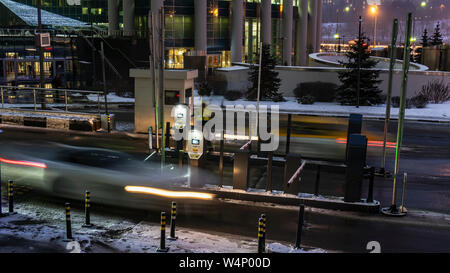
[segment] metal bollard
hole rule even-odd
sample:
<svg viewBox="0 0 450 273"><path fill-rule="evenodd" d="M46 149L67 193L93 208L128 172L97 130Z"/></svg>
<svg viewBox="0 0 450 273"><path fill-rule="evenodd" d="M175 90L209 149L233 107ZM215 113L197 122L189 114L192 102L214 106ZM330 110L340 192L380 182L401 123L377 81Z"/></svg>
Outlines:
<svg viewBox="0 0 450 273"><path fill-rule="evenodd" d="M168 238L168 240L174 241L178 239L175 234L176 224L176 202L172 202L171 216L170 231L170 235Z"/></svg>
<svg viewBox="0 0 450 273"><path fill-rule="evenodd" d="M165 241L166 238L165 237L166 217L166 213L165 212L161 212L161 231L160 246L157 250L157 252L169 252L167 251L170 249L166 248Z"/></svg>
<svg viewBox="0 0 450 273"><path fill-rule="evenodd" d="M369 188L368 197L366 201L368 203L373 203L373 189L374 185L375 169L376 168L372 167L370 169L369 184Z"/></svg>
<svg viewBox="0 0 450 273"><path fill-rule="evenodd" d="M111 117L109 113L107 116L107 128L109 134L111 131Z"/></svg>
<svg viewBox="0 0 450 273"><path fill-rule="evenodd" d="M401 212L406 213L407 211L405 207L404 208L405 195L406 187L407 177L407 173L404 173L403 182L402 193L402 197L401 206L400 208Z"/></svg>
<svg viewBox="0 0 450 273"><path fill-rule="evenodd" d="M266 227L267 219L265 214L261 214L261 218L263 226L263 239L262 237L263 242L263 246L267 245L266 244L265 242L266 240Z"/></svg>
<svg viewBox="0 0 450 273"><path fill-rule="evenodd" d="M9 213L12 214L14 213L14 195L13 182L14 181L10 180L8 182L8 193L9 209Z"/></svg>
<svg viewBox="0 0 450 273"><path fill-rule="evenodd" d="M264 253L265 248L264 235L265 231L264 227L263 220L262 218L259 218L258 223L258 253Z"/></svg>
<svg viewBox="0 0 450 273"><path fill-rule="evenodd" d="M289 114L288 117L287 131L286 142L286 154L287 156L290 152L290 148L291 132L292 118L292 114Z"/></svg>
<svg viewBox="0 0 450 273"><path fill-rule="evenodd" d="M91 208L90 199L90 193L91 192L87 191L85 193L85 224L81 227L90 227L94 226L90 223L90 206Z"/></svg>
<svg viewBox="0 0 450 273"><path fill-rule="evenodd" d="M317 165L317 169L315 185L315 196L319 196L319 192L320 178L321 169L321 165Z"/></svg>
<svg viewBox="0 0 450 273"><path fill-rule="evenodd" d="M299 219L297 232L296 245L295 249L300 249L301 247L301 243L302 233L304 222L304 215L305 207L302 203L300 206L299 213Z"/></svg>
<svg viewBox="0 0 450 273"><path fill-rule="evenodd" d="M66 219L66 239L69 241L73 240L72 233L71 225L70 208L70 203L65 203Z"/></svg>
<svg viewBox="0 0 450 273"><path fill-rule="evenodd" d="M166 148L170 148L170 136L171 138L170 131L171 127L170 126L170 122L166 122L166 127L165 142L165 146Z"/></svg>
<svg viewBox="0 0 450 273"><path fill-rule="evenodd" d="M152 126L149 126L148 130L149 138L148 136L149 148L149 153L150 151L150 154L153 149L153 131Z"/></svg>

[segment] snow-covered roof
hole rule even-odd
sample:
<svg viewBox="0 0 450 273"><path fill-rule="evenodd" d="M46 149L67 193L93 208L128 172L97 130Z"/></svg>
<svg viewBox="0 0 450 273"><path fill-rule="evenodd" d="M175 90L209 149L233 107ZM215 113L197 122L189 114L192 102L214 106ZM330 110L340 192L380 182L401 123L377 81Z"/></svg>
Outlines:
<svg viewBox="0 0 450 273"><path fill-rule="evenodd" d="M25 5L11 0L0 0L1 5L2 4L21 19L29 26L38 26L37 17L37 8L32 6ZM47 25L63 27L80 27L87 26L87 24L81 21L70 18L63 16L50 12L41 9L41 19L43 25Z"/></svg>

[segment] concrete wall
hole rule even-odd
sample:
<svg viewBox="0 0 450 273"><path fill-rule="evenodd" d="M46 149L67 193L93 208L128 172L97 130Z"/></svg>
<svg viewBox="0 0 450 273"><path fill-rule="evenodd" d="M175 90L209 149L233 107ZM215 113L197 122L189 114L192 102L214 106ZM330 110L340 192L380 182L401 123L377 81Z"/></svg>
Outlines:
<svg viewBox="0 0 450 273"><path fill-rule="evenodd" d="M340 85L338 77L338 72L344 70L343 68L309 67L284 67L280 66L276 68L282 81L280 90L285 97L294 97L293 91L300 83L321 81L322 82L328 82ZM426 83L433 80L442 80L446 83L450 83L450 72L420 71L410 71L408 81L408 89L407 91L408 97L413 97L420 89ZM226 91L235 90L245 92L250 84L248 81L249 68L245 69L244 68L236 69L217 70L216 73L218 79L226 80ZM400 69L394 72L393 91L393 96L400 96L401 80L402 73ZM388 80L388 71L384 70L380 74L380 79L382 82L379 87L386 95Z"/></svg>

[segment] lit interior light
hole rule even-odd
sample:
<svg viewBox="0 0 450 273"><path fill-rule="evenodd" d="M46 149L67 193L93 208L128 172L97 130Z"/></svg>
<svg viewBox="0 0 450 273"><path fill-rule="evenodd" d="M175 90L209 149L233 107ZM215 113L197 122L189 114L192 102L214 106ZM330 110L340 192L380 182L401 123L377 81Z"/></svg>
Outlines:
<svg viewBox="0 0 450 273"><path fill-rule="evenodd" d="M136 186L126 186L125 191L133 193L140 193L145 194L156 195L166 197L176 198L180 198L199 199L212 200L214 196L213 194L203 193L198 192L176 191L172 191L155 188L150 187Z"/></svg>
<svg viewBox="0 0 450 273"><path fill-rule="evenodd" d="M40 168L47 168L47 165L44 163L33 162L27 161L11 160L3 158L0 158L0 162L2 163L9 164L26 166Z"/></svg>

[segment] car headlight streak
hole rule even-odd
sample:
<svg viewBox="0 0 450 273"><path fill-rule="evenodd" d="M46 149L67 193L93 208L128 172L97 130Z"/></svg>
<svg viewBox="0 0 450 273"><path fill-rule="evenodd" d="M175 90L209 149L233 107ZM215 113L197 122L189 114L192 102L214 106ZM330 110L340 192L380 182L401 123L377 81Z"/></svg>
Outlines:
<svg viewBox="0 0 450 273"><path fill-rule="evenodd" d="M156 188L140 186L126 186L125 191L133 193L140 193L145 194L156 195L166 197L177 198L200 199L209 200L213 199L214 195L213 194L197 192L179 191L173 191Z"/></svg>

